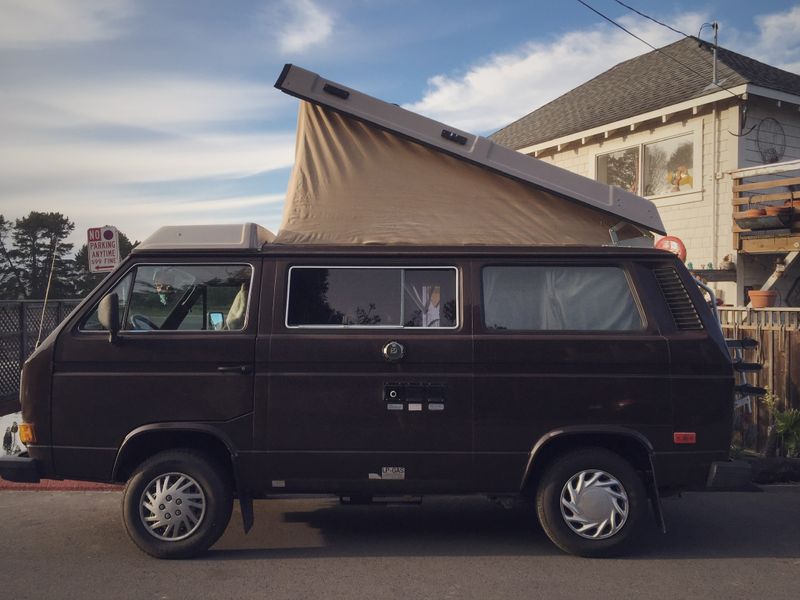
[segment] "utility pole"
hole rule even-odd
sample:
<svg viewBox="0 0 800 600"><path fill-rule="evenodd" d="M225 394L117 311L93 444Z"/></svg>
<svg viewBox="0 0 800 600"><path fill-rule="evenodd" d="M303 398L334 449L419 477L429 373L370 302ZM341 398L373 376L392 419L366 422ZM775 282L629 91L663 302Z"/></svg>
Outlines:
<svg viewBox="0 0 800 600"><path fill-rule="evenodd" d="M718 85L717 68L717 59L718 37L719 23L715 21L711 23L711 25L714 32L713 60L712 82L714 85Z"/></svg>

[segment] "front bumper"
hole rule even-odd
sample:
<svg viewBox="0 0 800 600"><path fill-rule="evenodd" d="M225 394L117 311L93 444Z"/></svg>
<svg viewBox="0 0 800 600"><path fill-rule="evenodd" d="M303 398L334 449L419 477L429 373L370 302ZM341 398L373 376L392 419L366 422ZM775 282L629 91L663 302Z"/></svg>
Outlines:
<svg viewBox="0 0 800 600"><path fill-rule="evenodd" d="M8 456L0 457L0 477L8 481L23 483L39 483L41 478L36 460L28 456L26 452L13 456Z"/></svg>
<svg viewBox="0 0 800 600"><path fill-rule="evenodd" d="M752 480L752 470L751 465L745 461L730 460L732 461L717 461L713 462L710 468L706 485L706 491L752 491L757 489Z"/></svg>

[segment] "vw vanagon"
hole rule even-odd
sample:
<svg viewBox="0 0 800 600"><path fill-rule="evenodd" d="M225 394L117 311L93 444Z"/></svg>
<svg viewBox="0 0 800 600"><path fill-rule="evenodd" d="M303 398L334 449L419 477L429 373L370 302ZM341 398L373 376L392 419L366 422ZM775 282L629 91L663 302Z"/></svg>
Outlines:
<svg viewBox="0 0 800 600"><path fill-rule="evenodd" d="M712 313L687 270L673 255L657 250L621 248L462 248L278 246L260 226L238 226L163 228L143 244L51 334L25 364L21 393L29 456L1 462L3 476L10 479L64 478L125 483L123 519L132 540L145 551L159 557L190 557L212 545L227 527L234 497L239 499L247 527L252 518L251 499L282 494L328 493L351 498L437 494L477 494L531 499L544 530L559 547L577 554L600 555L622 551L652 509L660 522L659 494L705 486L714 463L727 460L732 424L733 371L726 344ZM196 242L211 238L219 240L212 251Z"/></svg>

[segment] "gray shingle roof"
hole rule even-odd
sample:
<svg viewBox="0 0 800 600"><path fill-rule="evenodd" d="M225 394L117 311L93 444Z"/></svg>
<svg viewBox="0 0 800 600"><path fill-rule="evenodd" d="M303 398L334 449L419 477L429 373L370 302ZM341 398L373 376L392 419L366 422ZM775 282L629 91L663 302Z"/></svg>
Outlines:
<svg viewBox="0 0 800 600"><path fill-rule="evenodd" d="M688 100L719 92L720 88L712 85L712 49L710 45L691 36L666 46L659 52L653 51L621 63L489 136L494 141L515 150L652 111ZM800 75L785 71L720 47L718 51L718 80L720 85L728 88L748 83L800 96ZM663 54L665 53L691 68L690 70Z"/></svg>

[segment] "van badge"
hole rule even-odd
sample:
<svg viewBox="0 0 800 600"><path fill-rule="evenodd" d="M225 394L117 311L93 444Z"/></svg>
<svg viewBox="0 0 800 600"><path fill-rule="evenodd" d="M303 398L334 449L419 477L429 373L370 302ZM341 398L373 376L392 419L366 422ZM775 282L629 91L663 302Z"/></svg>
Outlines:
<svg viewBox="0 0 800 600"><path fill-rule="evenodd" d="M405 467L391 467L383 466L381 473L381 479L386 480L405 480Z"/></svg>
<svg viewBox="0 0 800 600"><path fill-rule="evenodd" d="M385 359L390 362L398 362L405 356L405 350L403 345L396 341L390 341L384 345L382 352Z"/></svg>
<svg viewBox="0 0 800 600"><path fill-rule="evenodd" d="M368 479L373 480L405 480L405 467L389 466L383 466L380 473L373 472L368 474Z"/></svg>

